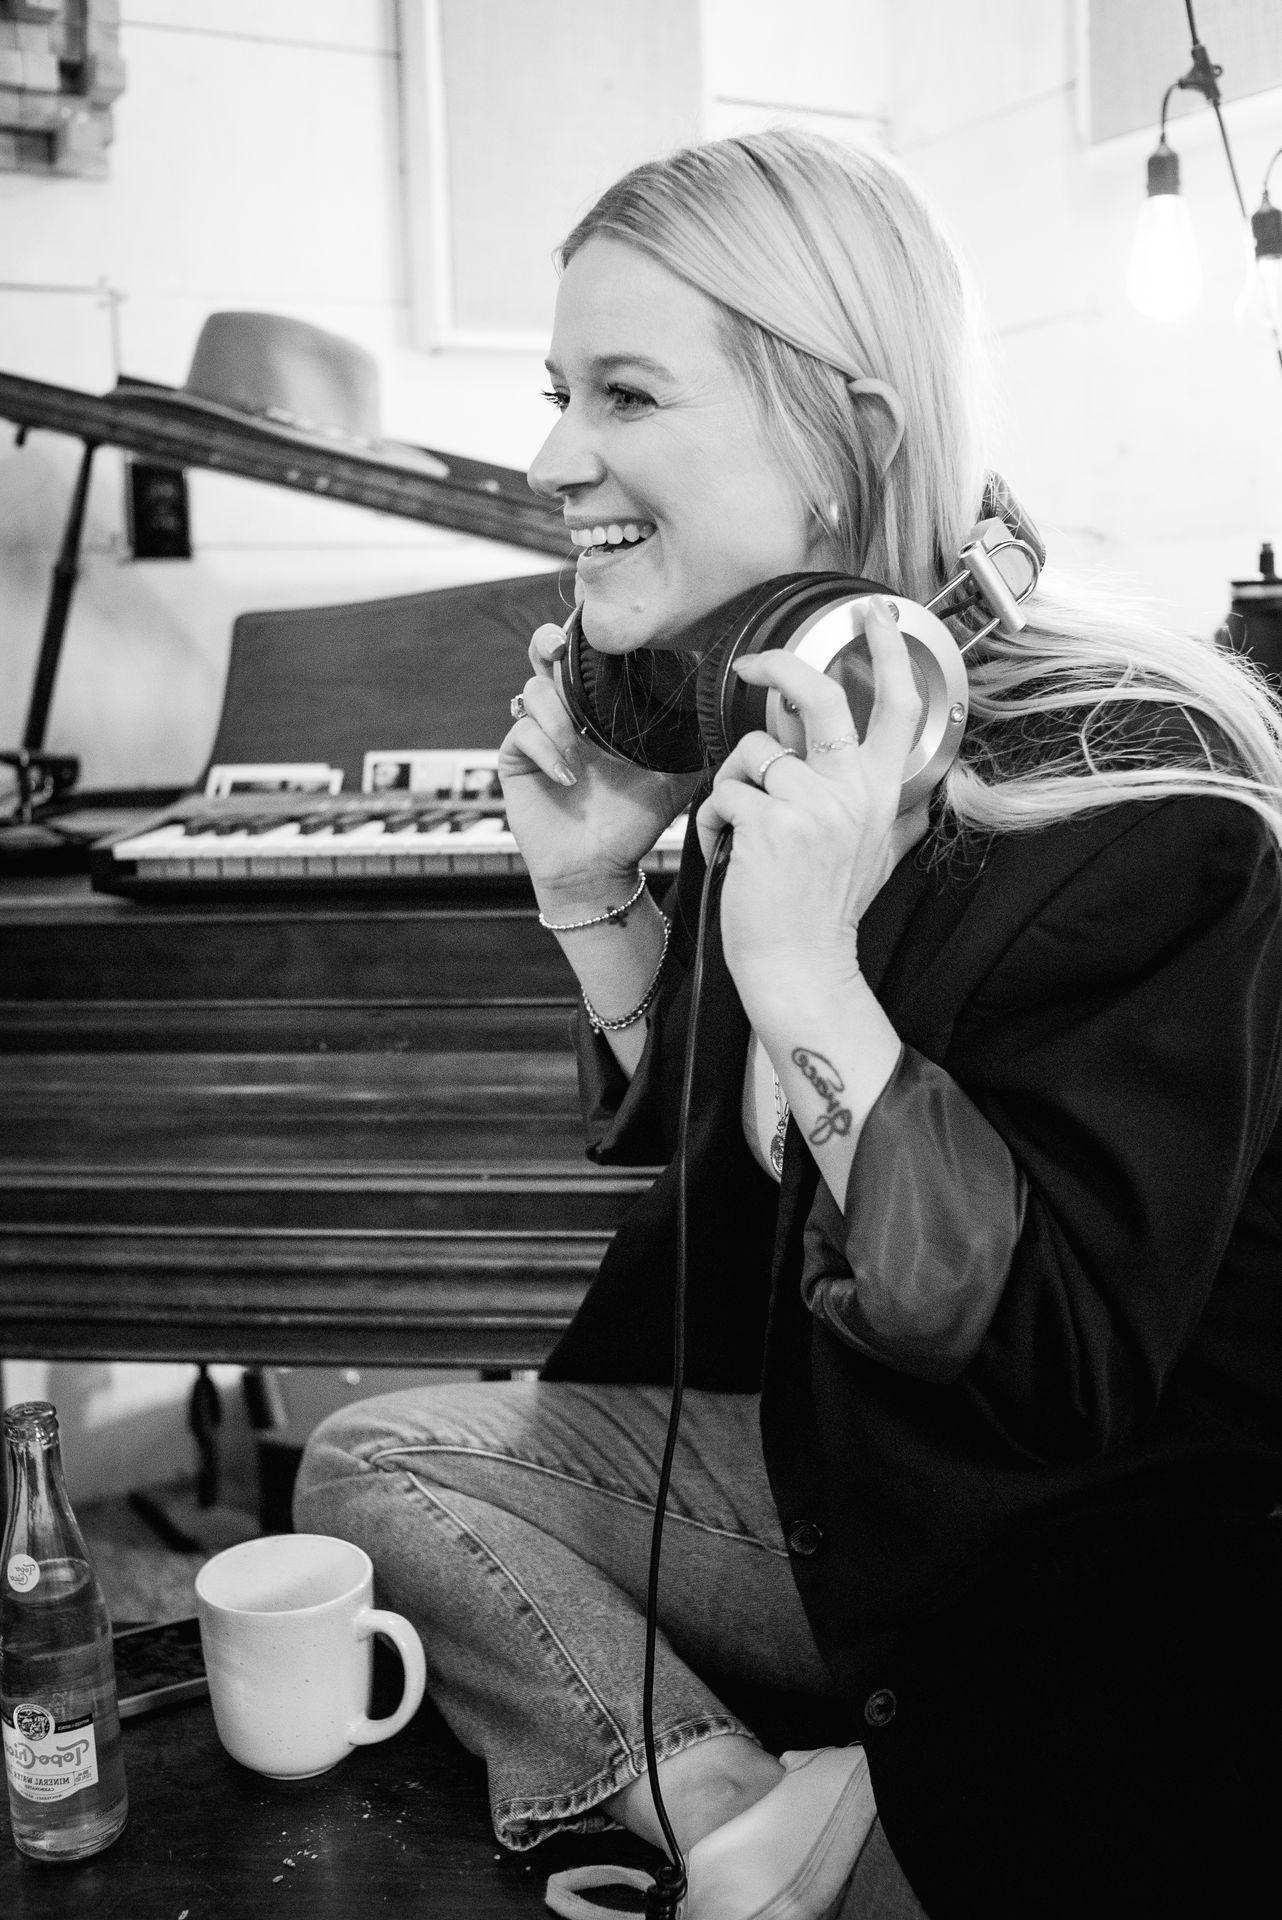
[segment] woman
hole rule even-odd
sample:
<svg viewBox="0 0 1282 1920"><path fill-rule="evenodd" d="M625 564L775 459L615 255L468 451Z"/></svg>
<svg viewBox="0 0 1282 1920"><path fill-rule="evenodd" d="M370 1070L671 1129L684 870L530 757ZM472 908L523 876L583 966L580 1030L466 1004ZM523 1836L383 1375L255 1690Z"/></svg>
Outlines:
<svg viewBox="0 0 1282 1920"><path fill-rule="evenodd" d="M695 795L696 828L666 914L641 883L638 864L694 785L604 757L574 731L553 684L562 634L540 627L501 763L507 807L538 896L584 992L577 1037L591 1154L601 1162L672 1163L700 885L720 828L734 832L709 931L690 1122L687 1390L665 1535L654 1709L661 1793L689 1866L692 1920L892 1910L861 1882L859 1860L876 1811L918 1902L942 1916L1123 1913L1215 1894L1217 1911L1254 1912L1278 1781L1282 1307L1282 932L1279 928L1282 742L1276 710L1246 670L1214 650L1041 584L1025 632L967 652L972 717L957 762L928 806L898 811L918 703L890 597L879 596L867 624L877 695L862 743L838 685L779 650L740 663L743 680L779 690L805 723L804 757L751 733ZM961 271L915 194L886 161L780 131L693 149L640 169L609 191L566 241L549 370L557 418L530 479L565 504L586 637L603 654L688 647L690 625L748 586L784 573L837 568L925 601L951 571L983 495L973 328ZM297 1520L365 1543L392 1604L421 1620L437 1702L464 1742L487 1759L496 1833L510 1847L607 1820L661 1838L643 1766L640 1701L646 1556L671 1373L676 1173L671 1163L617 1233L594 1286L538 1382L452 1388L365 1404L325 1423L303 1460ZM748 1685L839 1714L836 1744L774 1756L734 1705Z"/></svg>

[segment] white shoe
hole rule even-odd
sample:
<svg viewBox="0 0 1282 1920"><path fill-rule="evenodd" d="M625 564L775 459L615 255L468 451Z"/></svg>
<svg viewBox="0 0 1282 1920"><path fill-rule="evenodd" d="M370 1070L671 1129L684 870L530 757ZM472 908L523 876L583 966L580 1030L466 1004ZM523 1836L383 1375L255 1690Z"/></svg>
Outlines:
<svg viewBox="0 0 1282 1920"><path fill-rule="evenodd" d="M825 1920L844 1892L874 1820L876 1808L863 1747L853 1746L783 1753L784 1777L757 1803L695 1844L688 1853L688 1893L682 1909L683 1920Z"/></svg>

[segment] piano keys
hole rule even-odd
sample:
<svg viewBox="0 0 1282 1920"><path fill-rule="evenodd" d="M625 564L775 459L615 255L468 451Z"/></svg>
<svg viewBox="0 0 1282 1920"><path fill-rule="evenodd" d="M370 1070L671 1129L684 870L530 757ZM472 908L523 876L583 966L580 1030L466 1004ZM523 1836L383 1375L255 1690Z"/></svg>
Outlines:
<svg viewBox="0 0 1282 1920"><path fill-rule="evenodd" d="M138 898L193 898L268 890L288 894L354 890L423 891L425 883L482 883L500 888L527 883L525 864L505 816L501 797L457 800L402 793L338 795L234 794L212 802L196 795L163 810L137 830L93 850L91 878L97 890ZM687 824L682 816L665 831L643 864L651 876L676 871ZM476 767L478 754L470 750L459 757L469 767Z"/></svg>

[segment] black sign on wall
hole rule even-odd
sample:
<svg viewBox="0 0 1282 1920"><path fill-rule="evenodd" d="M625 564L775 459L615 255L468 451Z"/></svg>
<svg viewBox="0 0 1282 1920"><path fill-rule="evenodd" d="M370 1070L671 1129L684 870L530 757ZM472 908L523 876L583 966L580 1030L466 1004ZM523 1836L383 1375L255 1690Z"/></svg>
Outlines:
<svg viewBox="0 0 1282 1920"><path fill-rule="evenodd" d="M188 559L192 556L186 475L181 469L136 460L127 463L127 518L130 546L135 559Z"/></svg>

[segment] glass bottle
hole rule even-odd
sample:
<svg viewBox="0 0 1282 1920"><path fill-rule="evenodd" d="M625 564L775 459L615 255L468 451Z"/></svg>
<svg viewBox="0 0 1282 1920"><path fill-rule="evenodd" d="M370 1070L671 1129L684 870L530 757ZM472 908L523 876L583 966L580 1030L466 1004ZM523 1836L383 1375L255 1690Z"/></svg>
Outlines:
<svg viewBox="0 0 1282 1920"><path fill-rule="evenodd" d="M14 1842L24 1854L44 1862L77 1860L103 1849L120 1834L128 1813L109 1616L65 1487L56 1411L48 1402L30 1402L6 1410L3 1427L9 1451L9 1509L0 1561L0 1717Z"/></svg>

